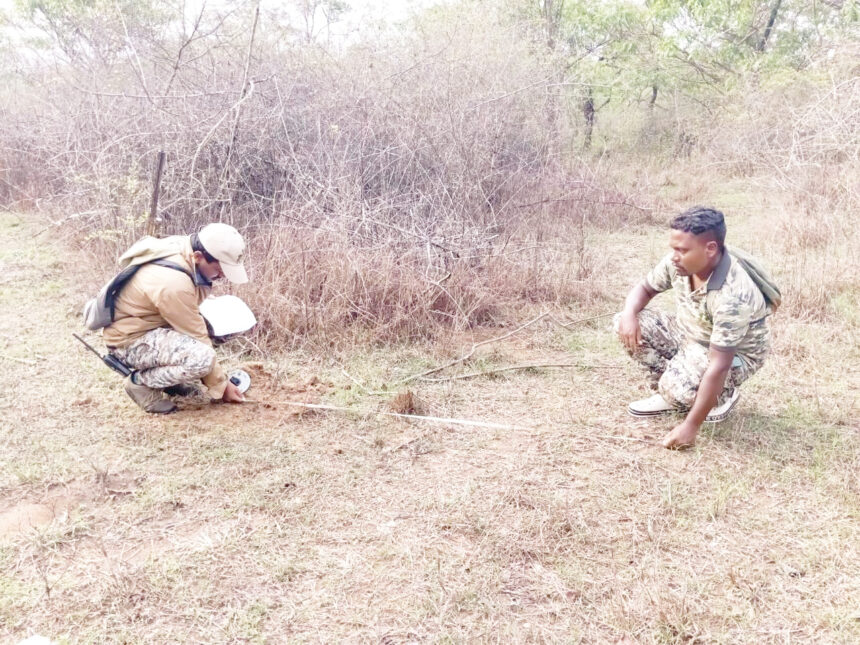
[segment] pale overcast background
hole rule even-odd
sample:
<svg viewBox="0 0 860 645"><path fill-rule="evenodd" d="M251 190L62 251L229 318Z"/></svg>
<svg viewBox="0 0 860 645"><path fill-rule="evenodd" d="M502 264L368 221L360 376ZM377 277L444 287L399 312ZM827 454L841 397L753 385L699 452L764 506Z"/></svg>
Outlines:
<svg viewBox="0 0 860 645"><path fill-rule="evenodd" d="M391 24L405 20L416 13L434 5L440 4L443 0L344 0L350 8L331 29L333 35L351 32L369 23L380 22ZM297 3L281 0L261 0L260 4L263 13L274 12L285 14L293 14ZM0 0L0 12L14 13L15 0ZM191 15L203 5L203 0L187 0L186 11ZM208 8L215 8L239 4L220 0L209 0L205 3ZM319 11L318 22L322 25L322 15ZM253 6L253 2L249 0L246 4Z"/></svg>

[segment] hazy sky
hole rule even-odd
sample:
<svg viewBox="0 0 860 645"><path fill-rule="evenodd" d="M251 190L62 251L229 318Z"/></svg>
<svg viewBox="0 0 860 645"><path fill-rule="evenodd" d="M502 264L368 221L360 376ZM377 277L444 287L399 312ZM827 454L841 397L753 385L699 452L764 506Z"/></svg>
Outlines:
<svg viewBox="0 0 860 645"><path fill-rule="evenodd" d="M350 9L342 16L338 22L329 27L333 36L348 34L363 26L374 23L396 23L407 19L413 14L436 4L440 4L443 0L344 0ZM292 3L281 0L261 0L261 8L265 10L269 9L289 12L288 8ZM319 23L323 25L322 14L318 11ZM192 0L198 2L202 0Z"/></svg>
<svg viewBox="0 0 860 645"><path fill-rule="evenodd" d="M330 37L332 42L347 41L357 37L360 31L365 31L378 25L396 24L425 9L452 0L344 0L350 9L325 31L325 21L322 12L318 10L313 30L317 39L325 40ZM281 21L288 15L290 24L294 25L299 31L304 32L305 25L300 13L296 8L302 0L260 0L262 12L261 19L266 21L266 14L279 13ZM197 16L204 3L207 10L243 5L253 7L256 0L185 0L186 15L192 20ZM15 6L15 0L0 0L0 14L5 13L13 15ZM17 39L14 31L10 35L13 42ZM181 0L174 0L178 5Z"/></svg>
<svg viewBox="0 0 860 645"><path fill-rule="evenodd" d="M365 20L383 20L387 22L395 22L406 19L414 12L440 3L442 0L344 0L351 10L343 17L343 22L350 26ZM283 10L296 4L287 0L260 0L262 8L270 10ZM15 0L0 0L0 11L11 12L14 8ZM206 0L206 7L214 7L236 3L228 0ZM192 12L203 4L204 0L186 0L187 11ZM253 5L254 0L248 0L247 4Z"/></svg>

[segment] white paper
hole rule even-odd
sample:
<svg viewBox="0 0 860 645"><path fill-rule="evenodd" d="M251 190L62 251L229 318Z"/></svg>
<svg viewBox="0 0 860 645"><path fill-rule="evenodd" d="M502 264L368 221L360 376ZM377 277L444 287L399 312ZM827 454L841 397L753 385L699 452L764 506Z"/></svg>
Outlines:
<svg viewBox="0 0 860 645"><path fill-rule="evenodd" d="M199 307L201 315L207 320L211 327L213 336L220 337L245 332L252 328L257 322L255 316L244 302L238 297L230 295L215 297L210 297L204 300Z"/></svg>

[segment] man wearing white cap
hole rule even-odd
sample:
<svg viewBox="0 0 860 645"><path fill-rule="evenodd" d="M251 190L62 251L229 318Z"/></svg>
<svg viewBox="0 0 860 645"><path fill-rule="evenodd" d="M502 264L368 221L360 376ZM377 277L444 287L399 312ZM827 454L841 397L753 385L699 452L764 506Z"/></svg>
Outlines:
<svg viewBox="0 0 860 645"><path fill-rule="evenodd" d="M211 291L212 281L225 277L235 285L249 281L243 263L244 241L236 229L224 223L212 223L191 236L173 236L161 239L146 237L134 244L119 260L121 267L142 265L116 296L113 322L103 329L103 338L110 352L134 370L124 383L125 391L141 408L150 413L169 413L177 408L164 394L165 389L194 385L201 380L211 398L231 402L243 402L243 396L218 364L204 318L200 314L199 306Z"/></svg>

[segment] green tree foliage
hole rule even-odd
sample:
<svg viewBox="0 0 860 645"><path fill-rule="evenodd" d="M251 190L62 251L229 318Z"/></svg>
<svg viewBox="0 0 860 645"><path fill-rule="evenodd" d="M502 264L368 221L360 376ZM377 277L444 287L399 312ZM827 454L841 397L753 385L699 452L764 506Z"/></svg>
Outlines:
<svg viewBox="0 0 860 645"><path fill-rule="evenodd" d="M857 2L852 0L652 0L647 5L667 58L683 62L712 79L731 79L750 69L790 67L798 70L806 67L820 50L857 27Z"/></svg>
<svg viewBox="0 0 860 645"><path fill-rule="evenodd" d="M646 0L606 0L598 3L585 0L514 0L514 15L528 24L534 40L544 46L562 71L574 113L580 112L584 127L584 144L588 147L596 113L609 104L621 109L637 104L653 109L661 96L694 103L710 113L720 108L735 89L747 82L750 73L774 74L804 69L836 42L856 32L858 25L858 0Z"/></svg>
<svg viewBox="0 0 860 645"><path fill-rule="evenodd" d="M42 50L52 48L54 54L63 56L69 61L77 64L96 63L108 65L133 53L131 49L141 43L157 43L173 12L168 4L159 0L16 0L17 12L36 30L30 34L30 44Z"/></svg>

